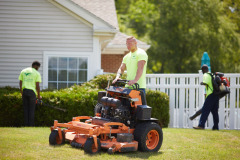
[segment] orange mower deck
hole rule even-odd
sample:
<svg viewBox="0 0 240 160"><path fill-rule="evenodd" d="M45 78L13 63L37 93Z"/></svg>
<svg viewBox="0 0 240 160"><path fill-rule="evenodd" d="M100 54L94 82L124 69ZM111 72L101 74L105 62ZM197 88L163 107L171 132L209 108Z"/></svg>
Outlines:
<svg viewBox="0 0 240 160"><path fill-rule="evenodd" d="M54 121L54 126L51 127L51 131L55 130L59 131L58 132L57 144L61 144L62 140L64 139L64 135L65 135L65 140L67 140L75 146L72 147L78 147L76 148L84 147L85 142L86 144L87 139L92 137L94 142L95 143L91 146L93 147L93 151L97 152L98 145L97 142L97 137L101 138L100 139L101 144L101 148L108 149L109 149L109 152L117 152L115 151L122 152L137 151L138 147L138 142L133 140L134 141L128 142L118 142L116 138L114 137L107 138L107 135L111 134L124 133L128 133L133 134L134 130L135 129L131 129L122 123L115 122L111 122L105 123L102 125L97 125L93 123L91 117L85 116L78 116L80 117L75 117L74 116L73 121L66 123L60 123L59 124L57 120ZM62 127L67 128L69 128L64 130L61 129ZM117 125L117 129L113 129L112 126L116 127ZM80 122L80 120L87 120L84 122ZM62 131L65 132L63 136Z"/></svg>

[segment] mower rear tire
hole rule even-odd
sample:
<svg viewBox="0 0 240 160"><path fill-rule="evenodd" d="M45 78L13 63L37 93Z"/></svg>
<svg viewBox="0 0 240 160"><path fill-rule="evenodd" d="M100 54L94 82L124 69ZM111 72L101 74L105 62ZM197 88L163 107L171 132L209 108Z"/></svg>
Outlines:
<svg viewBox="0 0 240 160"><path fill-rule="evenodd" d="M134 133L134 138L137 142L138 140L138 148L140 151L147 152L158 152L158 151L161 147L163 139L163 135L161 127L156 123L154 122L144 122L146 123L141 123L137 125L135 130Z"/></svg>
<svg viewBox="0 0 240 160"><path fill-rule="evenodd" d="M62 131L61 130L62 136L62 141L60 138L58 132L58 130L53 130L50 135L49 138L49 144L52 145L60 145L65 143L65 133Z"/></svg>
<svg viewBox="0 0 240 160"><path fill-rule="evenodd" d="M97 137L97 141L98 147L96 148L94 143L94 139L91 137L87 139L84 145L84 150L86 153L93 154L99 153L101 150L101 144L99 139Z"/></svg>

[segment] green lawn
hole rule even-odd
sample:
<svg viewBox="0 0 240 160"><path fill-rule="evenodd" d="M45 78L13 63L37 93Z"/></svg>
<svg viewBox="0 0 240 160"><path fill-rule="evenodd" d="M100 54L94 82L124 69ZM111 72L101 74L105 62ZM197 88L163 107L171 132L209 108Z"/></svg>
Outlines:
<svg viewBox="0 0 240 160"><path fill-rule="evenodd" d="M163 145L158 153L145 153L141 152L121 153L115 153L114 155L110 155L104 151L97 155L92 156L84 153L83 149L72 148L68 143L59 147L55 147L49 146L48 139L50 132L49 128L36 127L38 128L0 128L0 159L70 159L99 159L103 160L108 159L120 160L127 159L226 159L230 160L235 159L240 159L240 131L232 130L225 130L218 131L206 130L180 129L168 129L170 128L163 129Z"/></svg>

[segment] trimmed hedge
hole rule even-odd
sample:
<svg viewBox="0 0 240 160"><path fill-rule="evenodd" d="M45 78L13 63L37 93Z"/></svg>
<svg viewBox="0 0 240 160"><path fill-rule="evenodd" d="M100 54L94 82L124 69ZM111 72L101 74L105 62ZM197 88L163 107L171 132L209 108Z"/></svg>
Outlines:
<svg viewBox="0 0 240 160"><path fill-rule="evenodd" d="M169 114L169 99L168 95L164 93L159 91L147 90L146 95L147 105L151 107L152 107L152 117L155 118L159 119L160 125L163 127L168 127L170 115Z"/></svg>
<svg viewBox="0 0 240 160"><path fill-rule="evenodd" d="M108 81L110 85L115 78L116 76L116 74L105 74L103 75L99 75L97 76L93 79L88 82L87 82L81 85L84 87L96 88L101 89L105 89L107 87L108 83ZM126 74L123 74L121 78L124 79L126 79Z"/></svg>
<svg viewBox="0 0 240 160"><path fill-rule="evenodd" d="M84 115L88 116L93 116L94 112L94 107L97 103L98 90L99 92L108 85L108 80L112 80L115 76L114 74L110 74L106 75L100 75L90 81L85 83L81 86L75 85L70 88L63 89L58 91L44 91L40 93L43 98L43 102L47 104L61 108L67 109L67 112L64 112L50 108L46 106L37 106L35 113L35 126L52 126L54 120L58 120L61 123L71 121L72 117ZM0 88L0 126L23 126L23 111L21 95L19 89L15 89L10 87ZM162 126L163 127L167 127L169 122L169 100L167 95L158 91L147 90L146 96L148 105L152 107L152 117L158 118Z"/></svg>
<svg viewBox="0 0 240 160"><path fill-rule="evenodd" d="M73 87L57 91L51 91L53 92L47 91L41 93L42 99L44 103L61 108L67 109L67 112L63 112L46 106L37 106L35 113L35 126L49 126L53 124L53 120L59 120L59 122L67 122L71 120L73 116L86 115L93 115L94 107L97 102L98 89L94 89L87 87L83 87L75 85ZM21 126L24 124L23 119L23 111L21 95L19 91L13 93L5 94L0 97L0 126Z"/></svg>

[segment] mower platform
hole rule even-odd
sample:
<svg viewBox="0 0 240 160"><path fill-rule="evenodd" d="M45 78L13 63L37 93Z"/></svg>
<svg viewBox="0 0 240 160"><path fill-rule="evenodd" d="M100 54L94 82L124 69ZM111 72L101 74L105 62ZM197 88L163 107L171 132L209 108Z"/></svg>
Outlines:
<svg viewBox="0 0 240 160"><path fill-rule="evenodd" d="M116 122L110 122L105 120L98 117L93 117L93 118L85 116L78 117L74 117L72 122L64 123L58 123L57 119L54 122L54 126L51 127L52 135L55 135L55 138L50 135L49 141L51 141L50 138L57 141L51 144L62 144L65 142L62 140L68 140L73 147L79 148L83 147L85 151L90 149L85 147L87 142L91 144L90 148L95 148L94 152L98 152L98 148L108 149L108 153L113 153L117 151L119 152L123 152L136 151L138 148L138 142L133 140L133 136L132 134L134 130L122 123ZM98 135L100 138L100 148L98 142L99 140ZM81 120L85 119L85 122L81 122ZM117 138L111 135L116 135L117 133ZM62 130L61 128L67 128ZM93 152L94 151L90 151L90 153Z"/></svg>

